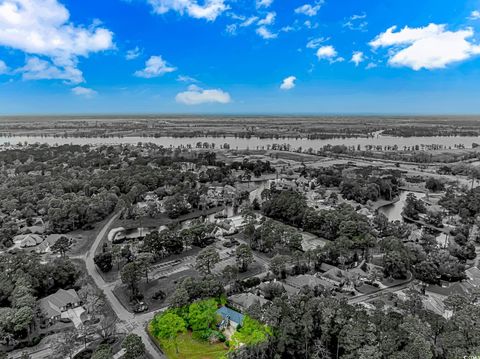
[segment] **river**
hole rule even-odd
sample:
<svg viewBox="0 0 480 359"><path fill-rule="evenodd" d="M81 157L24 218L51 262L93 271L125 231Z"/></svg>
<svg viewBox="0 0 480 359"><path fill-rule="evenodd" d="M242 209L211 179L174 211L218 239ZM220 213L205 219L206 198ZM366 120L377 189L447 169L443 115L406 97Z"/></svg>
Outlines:
<svg viewBox="0 0 480 359"><path fill-rule="evenodd" d="M464 137L450 136L428 137L399 137L378 134L368 138L363 137L323 139L285 138L274 139L256 138L214 137L186 137L182 138L174 137L143 137L139 136L123 137L60 137L38 136L0 136L0 145L8 145L42 143L53 145L62 145L66 144L83 145L116 145L123 144L152 143L166 147L179 147L196 148L198 143L214 144L216 149L228 144L231 149L267 149L274 145L287 145L291 150L301 148L305 150L311 148L315 151L319 150L328 145L341 145L359 147L364 150L371 146L397 146L402 151L404 147L425 146L435 146L439 149L454 148L460 144L466 148L471 148L473 143L480 143L480 137Z"/></svg>

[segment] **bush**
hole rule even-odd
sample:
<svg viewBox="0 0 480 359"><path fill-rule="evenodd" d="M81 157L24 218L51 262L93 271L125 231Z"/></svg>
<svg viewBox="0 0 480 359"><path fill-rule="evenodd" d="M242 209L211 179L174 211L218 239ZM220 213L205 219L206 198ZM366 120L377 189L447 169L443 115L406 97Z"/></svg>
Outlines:
<svg viewBox="0 0 480 359"><path fill-rule="evenodd" d="M165 299L166 295L166 293L161 290L157 290L152 296L152 299L155 300L161 300Z"/></svg>
<svg viewBox="0 0 480 359"><path fill-rule="evenodd" d="M112 269L113 265L113 257L111 253L110 252L106 252L104 253L100 253L94 256L94 263L98 266L101 271L105 273L110 271Z"/></svg>
<svg viewBox="0 0 480 359"><path fill-rule="evenodd" d="M251 288L256 286L260 284L261 282L261 280L257 277L251 277L253 278L244 279L246 280L242 281L242 285L246 288Z"/></svg>

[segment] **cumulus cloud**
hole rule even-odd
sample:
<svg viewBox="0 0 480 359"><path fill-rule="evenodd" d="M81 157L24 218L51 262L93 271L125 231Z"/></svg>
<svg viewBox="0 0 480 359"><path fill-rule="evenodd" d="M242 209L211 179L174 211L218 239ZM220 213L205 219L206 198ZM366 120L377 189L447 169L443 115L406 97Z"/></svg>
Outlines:
<svg viewBox="0 0 480 359"><path fill-rule="evenodd" d="M364 55L364 53L360 51L355 51L354 53L353 51L352 57L350 61L351 62L352 62L357 66L365 60Z"/></svg>
<svg viewBox="0 0 480 359"><path fill-rule="evenodd" d="M148 0L148 3L152 6L155 13L160 14L164 14L170 11L174 11L182 14L186 14L193 18L200 19L204 19L208 21L213 21L225 11L230 8L225 4L225 0L205 0L201 6L196 0Z"/></svg>
<svg viewBox="0 0 480 359"><path fill-rule="evenodd" d="M62 80L70 84L76 84L84 82L82 72L76 68L72 66L59 67L48 61L35 57L27 58L25 65L14 72L21 73L24 80Z"/></svg>
<svg viewBox="0 0 480 359"><path fill-rule="evenodd" d="M269 29L264 26L260 26L262 27L257 28L256 33L264 39L274 39L278 37L278 34L274 33L272 33Z"/></svg>
<svg viewBox="0 0 480 359"><path fill-rule="evenodd" d="M299 7L294 10L296 14L302 14L308 16L316 16L321 7L323 3L323 1L318 1L313 5L309 4L305 4Z"/></svg>
<svg viewBox="0 0 480 359"><path fill-rule="evenodd" d="M176 95L176 102L187 105L197 105L209 103L214 103L227 104L231 102L231 97L229 93L224 91L220 89L203 89L195 85L190 85L187 90Z"/></svg>
<svg viewBox="0 0 480 359"><path fill-rule="evenodd" d="M5 74L8 72L8 67L4 61L0 60L0 75Z"/></svg>
<svg viewBox="0 0 480 359"><path fill-rule="evenodd" d="M472 11L469 17L469 19L474 20L479 20L480 18L480 12L479 10L475 10L473 11Z"/></svg>
<svg viewBox="0 0 480 359"><path fill-rule="evenodd" d="M64 80L72 82L82 82L83 78L81 71L77 67L79 57L86 57L91 53L103 51L114 48L113 34L110 30L99 26L99 21L95 21L90 27L78 26L69 21L70 15L66 7L56 0L3 0L0 4L0 45L27 53L31 55L49 58L56 68L65 75L72 74L72 79L64 78ZM35 76L27 75L23 78L35 78Z"/></svg>
<svg viewBox="0 0 480 359"><path fill-rule="evenodd" d="M273 0L256 0L256 7L259 8L263 8L261 7L267 8L271 6L273 2Z"/></svg>
<svg viewBox="0 0 480 359"><path fill-rule="evenodd" d="M126 60L133 60L137 58L141 55L142 52L140 48L138 46L133 49L128 50L125 56Z"/></svg>
<svg viewBox="0 0 480 359"><path fill-rule="evenodd" d="M93 89L80 86L78 86L71 89L72 93L78 96L82 96L86 98L91 98L98 94L97 91L93 90Z"/></svg>
<svg viewBox="0 0 480 359"><path fill-rule="evenodd" d="M285 90L290 90L294 88L296 84L295 85L295 81L298 79L294 76L290 76L286 78L285 78L280 86L280 89Z"/></svg>
<svg viewBox="0 0 480 359"><path fill-rule="evenodd" d="M341 62L345 60L341 57L339 57L337 52L335 48L334 47L330 45L326 45L321 47L317 49L316 55L319 60L328 60L330 63Z"/></svg>
<svg viewBox="0 0 480 359"><path fill-rule="evenodd" d="M410 28L407 26L396 32L397 27L393 26L382 33L369 43L371 47L375 49L384 47L390 48L388 63L392 66L400 66L412 68L413 70L428 69L430 70L444 68L450 64L464 61L476 55L480 54L480 46L468 40L473 37L474 33L473 28L468 28L456 31L448 31L446 25L438 25L432 23L425 27L415 28Z"/></svg>
<svg viewBox="0 0 480 359"><path fill-rule="evenodd" d="M176 67L169 66L165 60L163 60L162 56L151 56L146 62L144 69L135 72L134 75L138 77L149 78L159 77L165 75L163 74L170 73L176 71Z"/></svg>

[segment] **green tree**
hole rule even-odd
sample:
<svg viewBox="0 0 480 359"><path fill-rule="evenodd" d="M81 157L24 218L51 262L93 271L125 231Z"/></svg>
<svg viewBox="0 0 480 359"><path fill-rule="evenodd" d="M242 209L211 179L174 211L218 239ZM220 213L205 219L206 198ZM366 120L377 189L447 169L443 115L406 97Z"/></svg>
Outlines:
<svg viewBox="0 0 480 359"><path fill-rule="evenodd" d="M138 291L138 284L141 274L139 266L136 262L130 262L123 267L121 271L121 278L122 282L128 286L131 292L132 297L135 297Z"/></svg>
<svg viewBox="0 0 480 359"><path fill-rule="evenodd" d="M278 277L285 277L286 273L286 266L290 259L288 256L282 255L275 255L277 256L273 257L270 263L270 269L274 275L275 274Z"/></svg>
<svg viewBox="0 0 480 359"><path fill-rule="evenodd" d="M154 261L153 254L149 253L139 253L135 261L138 265L139 269L145 276L145 277L147 284L149 280L148 275L152 267Z"/></svg>
<svg viewBox="0 0 480 359"><path fill-rule="evenodd" d="M22 307L15 312L13 319L13 330L17 332L19 332L26 331L29 335L30 327L33 323L34 315L33 311L31 307Z"/></svg>
<svg viewBox="0 0 480 359"><path fill-rule="evenodd" d="M94 257L94 263L98 266L101 271L105 273L110 271L112 269L113 265L113 258L112 253L108 252L101 252L103 253L96 254Z"/></svg>
<svg viewBox="0 0 480 359"><path fill-rule="evenodd" d="M110 346L108 345L100 345L95 351L92 356L91 359L112 359L113 357L112 350Z"/></svg>
<svg viewBox="0 0 480 359"><path fill-rule="evenodd" d="M251 249L248 245L244 244L241 244L241 245L237 247L235 252L237 265L240 272L244 272L248 270L248 266L255 261L254 260L253 254Z"/></svg>
<svg viewBox="0 0 480 359"><path fill-rule="evenodd" d="M193 332L203 332L209 329L215 322L216 318L217 304L214 299L209 299L211 300L206 300L194 302L189 306L188 319L188 324Z"/></svg>
<svg viewBox="0 0 480 359"><path fill-rule="evenodd" d="M146 349L141 337L133 333L126 336L122 343L122 348L125 349L125 353L124 358L127 359L134 359L143 358L145 353Z"/></svg>
<svg viewBox="0 0 480 359"><path fill-rule="evenodd" d="M62 236L52 245L51 250L54 253L58 253L63 257L65 257L66 253L70 248L72 244L72 242L69 238L65 236Z"/></svg>
<svg viewBox="0 0 480 359"><path fill-rule="evenodd" d="M397 251L393 251L386 254L384 258L384 272L385 276L394 278L395 279L403 279L407 278L408 270L408 259L401 253Z"/></svg>
<svg viewBox="0 0 480 359"><path fill-rule="evenodd" d="M167 311L167 312L156 316L150 326L151 331L154 336L158 338L165 339L174 343L176 352L178 353L178 345L177 338L179 334L185 333L187 329L186 324L183 318L171 311Z"/></svg>
<svg viewBox="0 0 480 359"><path fill-rule="evenodd" d="M218 253L214 247L209 247L202 250L198 255L196 259L195 268L201 273L205 275L210 274L215 265L220 262L220 257Z"/></svg>

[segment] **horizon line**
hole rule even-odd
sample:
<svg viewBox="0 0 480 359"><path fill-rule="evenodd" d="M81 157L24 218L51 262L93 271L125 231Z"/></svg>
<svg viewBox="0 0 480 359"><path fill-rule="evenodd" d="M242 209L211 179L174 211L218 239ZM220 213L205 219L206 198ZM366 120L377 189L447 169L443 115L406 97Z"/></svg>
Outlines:
<svg viewBox="0 0 480 359"><path fill-rule="evenodd" d="M445 118L452 117L480 117L480 113L445 113L441 114L435 113L381 113L369 112L347 113L337 112L315 113L264 113L260 112L244 113L211 113L207 112L189 113L144 112L125 112L117 113L113 112L87 113L82 113L40 113L36 114L32 113L4 114L0 114L0 119L13 118L39 118L50 117L54 118L65 117L96 117L105 118L118 116L119 117L182 117L189 118L198 116L209 117L234 117L238 118L259 117L271 118L278 117L292 118L305 117L315 118L316 117L407 117L441 117Z"/></svg>

